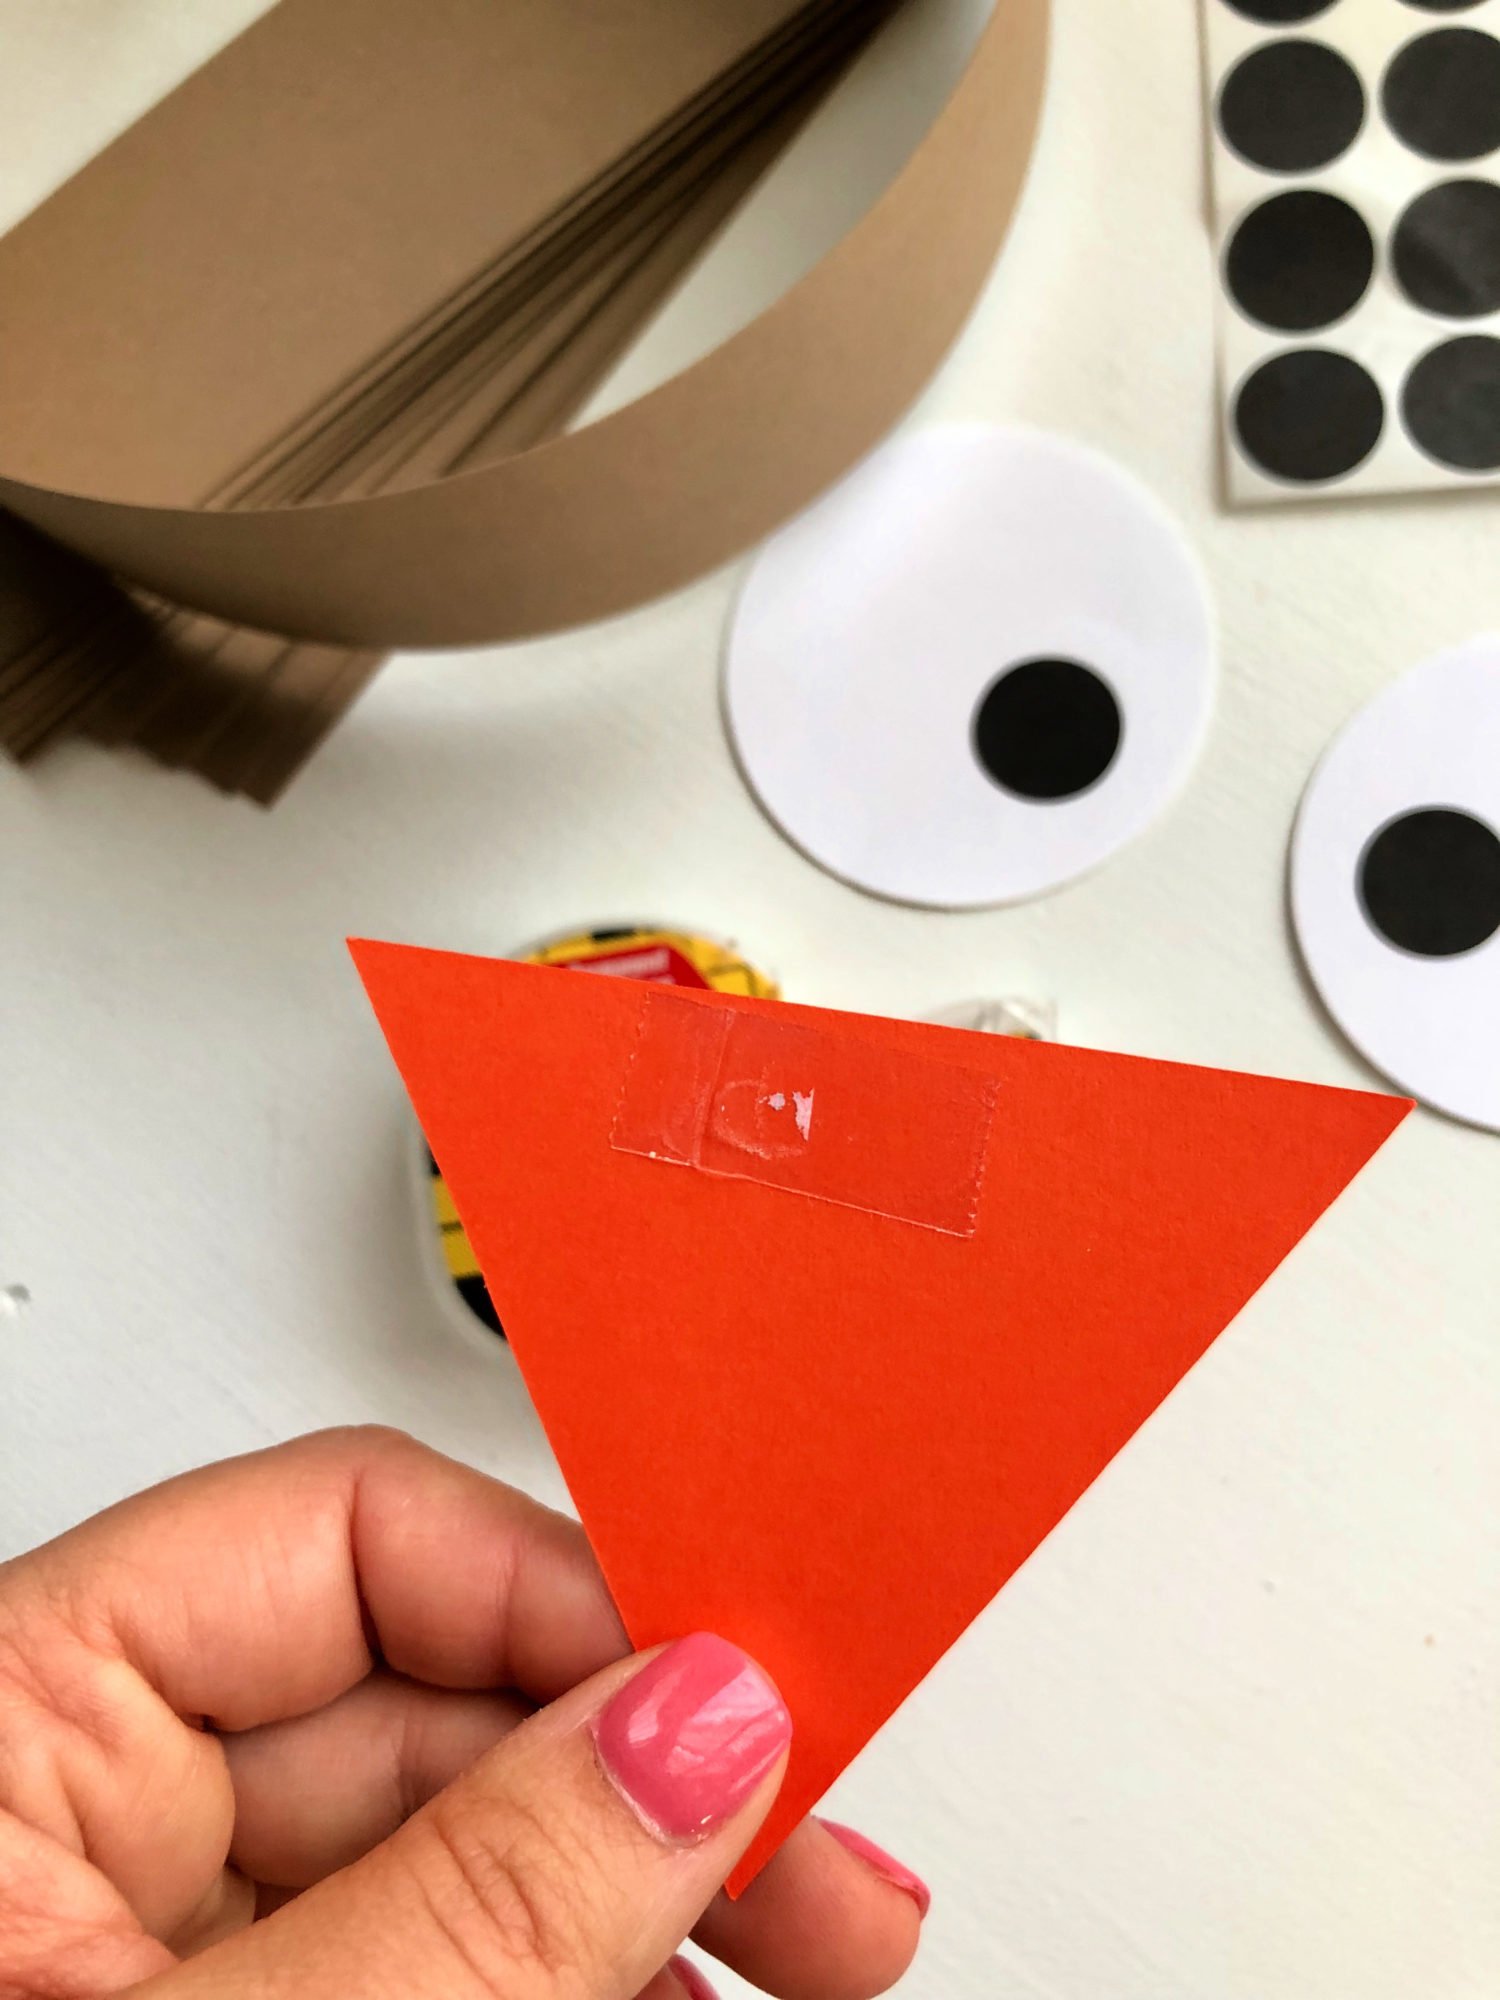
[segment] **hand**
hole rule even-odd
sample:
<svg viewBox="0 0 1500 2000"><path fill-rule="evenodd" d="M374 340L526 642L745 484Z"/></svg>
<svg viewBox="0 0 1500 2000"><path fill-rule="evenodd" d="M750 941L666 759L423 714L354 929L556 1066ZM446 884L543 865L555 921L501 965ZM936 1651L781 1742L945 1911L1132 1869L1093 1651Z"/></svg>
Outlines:
<svg viewBox="0 0 1500 2000"><path fill-rule="evenodd" d="M193 1473L130 1500L0 1570L0 1995L5 2000L94 2000L135 1988L142 2000L648 2000L701 2000L700 1974L671 1956L686 1935L783 2000L865 2000L900 1976L913 1952L926 1892L904 1869L847 1832L805 1822L736 1904L718 1893L780 1784L788 1722L765 1675L722 1641L700 1638L635 1659L579 1529L520 1495L395 1433L333 1432Z"/></svg>

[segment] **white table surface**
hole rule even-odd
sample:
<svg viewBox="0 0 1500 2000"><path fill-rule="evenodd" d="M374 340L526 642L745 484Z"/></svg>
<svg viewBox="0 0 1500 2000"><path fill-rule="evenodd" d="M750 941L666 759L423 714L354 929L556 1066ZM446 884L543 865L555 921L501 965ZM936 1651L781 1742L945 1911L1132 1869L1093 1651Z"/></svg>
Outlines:
<svg viewBox="0 0 1500 2000"><path fill-rule="evenodd" d="M1094 1045L1364 1086L1373 1081L1308 995L1282 907L1285 844L1300 786L1340 721L1406 663L1500 620L1496 501L1478 496L1228 517L1216 508L1197 27L1184 0L1060 0L1048 115L1025 207L990 292L919 415L1028 418L1113 451L1177 510L1207 560L1223 620L1225 682L1210 745L1186 797L1157 830L1089 880L1029 907L956 918L868 902L811 869L767 827L734 775L716 716L716 664L735 572L603 627L519 647L397 662L270 816L140 762L71 747L28 776L0 770L0 913L3 917L0 1286L25 1285L31 1304L0 1319L0 1554L16 1550L169 1471L336 1421L385 1420L559 1502L560 1480L514 1374L446 1330L416 1254L403 1099L341 946L349 931L502 952L565 924L660 913L698 919L774 964L793 998L902 1013L1004 990L1056 996L1066 1037ZM1498 1769L1500 1141L1420 1113L1401 1132L838 1787L833 1806L912 1862L935 1888L922 1956L902 1991L934 2000L1491 2000L1500 1988L1500 1773ZM0 221L17 215L261 6L260 0L0 0ZM841 222L925 100L963 25L933 0L909 24L901 92L880 75L818 140L833 168L763 201L622 378L628 387L702 342Z"/></svg>

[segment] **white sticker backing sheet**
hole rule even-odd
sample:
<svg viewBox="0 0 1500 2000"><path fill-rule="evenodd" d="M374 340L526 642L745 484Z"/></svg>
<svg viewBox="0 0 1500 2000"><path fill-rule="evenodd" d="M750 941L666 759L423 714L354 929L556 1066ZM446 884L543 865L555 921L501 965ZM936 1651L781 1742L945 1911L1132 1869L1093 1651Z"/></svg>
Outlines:
<svg viewBox="0 0 1500 2000"><path fill-rule="evenodd" d="M1451 487L1500 477L1500 0L1202 0L1211 139L1213 223L1218 264L1221 409L1228 496L1241 503Z"/></svg>
<svg viewBox="0 0 1500 2000"><path fill-rule="evenodd" d="M1440 1111L1500 1131L1500 635L1490 635L1443 652L1404 674L1356 714L1333 742L1313 774L1299 812L1291 849L1291 905L1300 947L1313 982L1334 1018L1365 1057L1402 1089Z"/></svg>

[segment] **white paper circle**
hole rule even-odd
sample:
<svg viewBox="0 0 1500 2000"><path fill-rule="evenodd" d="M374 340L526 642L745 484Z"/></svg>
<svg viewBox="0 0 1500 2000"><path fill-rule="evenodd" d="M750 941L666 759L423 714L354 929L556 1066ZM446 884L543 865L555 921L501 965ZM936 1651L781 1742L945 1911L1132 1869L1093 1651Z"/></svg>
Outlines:
<svg viewBox="0 0 1500 2000"><path fill-rule="evenodd" d="M753 566L736 609L726 656L726 719L743 772L768 814L810 858L851 884L899 901L949 908L988 906L1045 892L1096 866L1142 830L1181 788L1206 731L1215 678L1212 620L1203 574L1179 530L1147 490L1101 455L1036 431L945 425L896 438L768 544ZM983 768L972 744L976 706L1007 668L1041 658L1084 664L1113 692L1123 722L1119 748L1102 778L1073 797L1039 800L1004 790Z"/></svg>
<svg viewBox="0 0 1500 2000"><path fill-rule="evenodd" d="M1406 814L1435 807L1464 812L1500 834L1500 636L1490 636L1439 654L1408 672L1357 713L1328 749L1309 782L1292 836L1290 884L1293 919L1307 969L1331 1014L1365 1057L1406 1092L1440 1111L1500 1131L1500 931L1472 949L1447 957L1422 956L1393 946L1368 918L1359 890L1361 864L1371 838Z"/></svg>

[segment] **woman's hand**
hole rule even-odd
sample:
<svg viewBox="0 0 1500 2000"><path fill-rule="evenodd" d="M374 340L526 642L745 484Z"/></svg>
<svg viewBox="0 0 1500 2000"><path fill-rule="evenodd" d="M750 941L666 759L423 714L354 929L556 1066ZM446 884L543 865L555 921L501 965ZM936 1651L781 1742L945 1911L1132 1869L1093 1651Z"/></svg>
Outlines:
<svg viewBox="0 0 1500 2000"><path fill-rule="evenodd" d="M783 2000L861 2000L886 1988L909 1964L926 1898L919 1881L856 1836L807 1821L736 1904L718 1893L779 1785L790 1725L761 1670L721 1641L701 1637L634 1659L580 1530L520 1495L395 1433L335 1432L189 1474L119 1506L0 1570L0 2000L93 2000L139 1986L143 2000L634 2000L699 2000L698 1975L671 1956L686 1934Z"/></svg>

